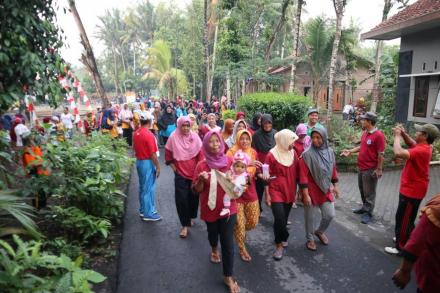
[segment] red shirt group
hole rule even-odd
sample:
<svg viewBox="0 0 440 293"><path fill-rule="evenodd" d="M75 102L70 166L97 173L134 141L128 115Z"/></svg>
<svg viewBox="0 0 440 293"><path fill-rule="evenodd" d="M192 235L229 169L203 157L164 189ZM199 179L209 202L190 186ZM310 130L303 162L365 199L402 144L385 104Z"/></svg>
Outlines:
<svg viewBox="0 0 440 293"><path fill-rule="evenodd" d="M140 127L133 135L133 147L135 154L137 160L147 160L151 159L152 154L156 153L158 151L156 139L154 135L149 130L144 127Z"/></svg>

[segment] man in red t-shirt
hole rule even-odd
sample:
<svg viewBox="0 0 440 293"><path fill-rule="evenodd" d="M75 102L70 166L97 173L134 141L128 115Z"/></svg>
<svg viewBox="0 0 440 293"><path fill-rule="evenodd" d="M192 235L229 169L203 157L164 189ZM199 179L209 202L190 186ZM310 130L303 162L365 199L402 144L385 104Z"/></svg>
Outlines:
<svg viewBox="0 0 440 293"><path fill-rule="evenodd" d="M431 124L415 125L416 133L414 140L406 133L404 128L400 126L393 128L394 136L394 140L393 149L396 157L407 160L403 169L401 176L399 195L399 202L396 214L396 220L395 233L396 243L395 247L385 247L385 252L396 255L400 254L400 250L404 247L414 227L414 223L420 203L427 193L429 182L429 165L432 155L432 143L440 136L440 132L437 127ZM410 149L405 149L401 147L401 138L402 138Z"/></svg>
<svg viewBox="0 0 440 293"><path fill-rule="evenodd" d="M368 224L371 220L375 202L377 182L382 175L382 168L384 159L385 143L385 138L382 132L375 127L377 119L377 115L372 112L368 112L360 116L362 129L364 130L361 139L361 145L350 150L346 149L342 151L341 155L346 157L353 153L359 153L358 160L358 167L359 171L358 178L358 183L363 204L361 208L352 211L357 214L362 214L361 222L364 224Z"/></svg>
<svg viewBox="0 0 440 293"><path fill-rule="evenodd" d="M139 190L140 211L139 209L140 217L145 221L157 221L161 220L161 216L157 212L155 204L155 198L156 180L159 176L160 172L160 166L157 155L157 151L158 151L156 139L152 132L149 130L153 119L152 115L147 112L143 112L139 115L141 127L133 133L133 147L136 158L136 164L139 180L140 192Z"/></svg>

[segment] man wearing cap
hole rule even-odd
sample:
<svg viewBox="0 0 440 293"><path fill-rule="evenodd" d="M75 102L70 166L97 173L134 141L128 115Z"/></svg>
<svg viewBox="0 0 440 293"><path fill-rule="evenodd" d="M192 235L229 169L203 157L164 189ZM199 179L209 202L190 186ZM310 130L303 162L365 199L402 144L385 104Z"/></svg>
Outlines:
<svg viewBox="0 0 440 293"><path fill-rule="evenodd" d="M318 110L314 108L310 108L307 113L309 121L308 121L306 125L307 127L307 135L310 136L311 136L312 128L317 127L325 128L324 127L323 125L319 123L319 114Z"/></svg>
<svg viewBox="0 0 440 293"><path fill-rule="evenodd" d="M399 202L396 214L395 236L396 240L395 247L384 247L387 253L398 255L407 242L411 233L414 228L414 223L420 203L427 193L429 182L429 164L432 157L432 143L440 136L440 132L437 127L431 124L415 125L416 132L414 140L407 134L402 126L393 127L394 139L393 149L395 157L407 160L401 174L399 197ZM409 149L405 149L401 147L401 139L403 139Z"/></svg>
<svg viewBox="0 0 440 293"><path fill-rule="evenodd" d="M140 128L136 130L133 136L133 147L136 158L136 164L139 180L139 185L140 189L139 194L140 207L139 212L140 217L145 221L157 221L161 220L161 216L157 212L155 204L155 198L156 180L160 174L160 166L157 155L158 148L157 147L156 139L149 129L150 128L153 118L149 112L143 111L139 113L140 124Z"/></svg>
<svg viewBox="0 0 440 293"><path fill-rule="evenodd" d="M371 220L373 211L375 205L376 189L378 180L382 175L382 168L384 159L385 143L385 138L382 132L375 127L377 119L377 115L372 112L368 112L360 116L361 124L362 128L364 131L361 138L361 145L350 150L346 149L342 151L341 155L346 157L353 153L359 153L357 163L359 171L358 178L358 183L363 204L361 208L352 211L357 214L362 214L361 222L364 224L368 224Z"/></svg>

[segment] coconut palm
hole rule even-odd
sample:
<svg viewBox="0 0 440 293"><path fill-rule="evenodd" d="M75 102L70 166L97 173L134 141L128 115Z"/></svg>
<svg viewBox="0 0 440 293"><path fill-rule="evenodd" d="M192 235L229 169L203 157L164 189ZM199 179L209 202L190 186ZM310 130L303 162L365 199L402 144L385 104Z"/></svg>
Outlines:
<svg viewBox="0 0 440 293"><path fill-rule="evenodd" d="M152 47L147 49L147 57L143 63L148 68L148 72L142 77L145 79L153 79L157 81L160 89L167 92L167 93L170 98L174 98L178 94L186 93L188 86L186 76L182 70L172 67L172 54L168 45L163 40L158 40L154 42Z"/></svg>

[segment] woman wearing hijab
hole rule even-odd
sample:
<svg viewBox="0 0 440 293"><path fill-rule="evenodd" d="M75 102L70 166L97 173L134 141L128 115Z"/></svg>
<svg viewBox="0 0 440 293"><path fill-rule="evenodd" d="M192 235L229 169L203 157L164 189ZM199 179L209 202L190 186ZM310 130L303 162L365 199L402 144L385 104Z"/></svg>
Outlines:
<svg viewBox="0 0 440 293"><path fill-rule="evenodd" d="M272 257L276 260L282 260L284 249L288 244L287 242L289 235L287 228L287 223L290 212L296 196L296 182L299 175L299 160L293 148L294 141L298 138L296 134L290 130L285 129L275 134L276 145L271 149L266 157L265 162L269 167L269 174L265 174L265 179L269 181L265 188L266 204L271 207L274 218L274 222L273 226L275 238L275 243L276 247Z"/></svg>
<svg viewBox="0 0 440 293"><path fill-rule="evenodd" d="M239 131L247 129L247 125L245 121L243 120L236 120L234 124L232 134L226 141L225 139L225 143L228 148L232 148L235 145L236 141L237 134Z"/></svg>
<svg viewBox="0 0 440 293"><path fill-rule="evenodd" d="M251 258L245 246L246 232L255 228L258 223L260 214L259 204L255 186L256 166L251 164L247 166L247 171L249 178L249 185L247 189L237 201L237 224L235 225L234 234L236 241L240 251L240 256L243 261L250 262ZM246 154L250 158L250 162L256 162L257 158L257 152L251 147L252 137L248 130L244 129L239 131L236 136L236 142L233 147L228 150L227 155L228 157L233 158L236 153L240 151ZM259 161L257 164L260 168L262 163L258 165Z"/></svg>
<svg viewBox="0 0 440 293"><path fill-rule="evenodd" d="M165 162L173 169L175 176L174 180L175 186L175 201L178 215L182 227L180 233L180 238L186 238L188 234L188 228L192 226L192 219L197 218L198 202L198 198L191 189L191 185L197 163L203 159L203 155L201 151L202 142L197 134L191 131L191 123L190 118L186 116L182 116L177 121L177 129L170 136L165 146Z"/></svg>
<svg viewBox="0 0 440 293"><path fill-rule="evenodd" d="M102 126L101 124L102 133L110 135L113 139L119 136L117 129L117 122L113 109L109 109L105 110L102 119Z"/></svg>
<svg viewBox="0 0 440 293"><path fill-rule="evenodd" d="M307 135L307 127L305 124L301 123L296 128L295 132L299 138L295 141L294 145L294 149L296 152L298 156L301 156L303 152L309 148L311 144L311 140L310 136Z"/></svg>
<svg viewBox="0 0 440 293"><path fill-rule="evenodd" d="M176 118L173 112L173 109L171 105L167 105L163 113L160 117L158 123L159 128L160 130L160 134L163 140L164 144L166 144L168 139L173 132L175 131L176 127Z"/></svg>
<svg viewBox="0 0 440 293"><path fill-rule="evenodd" d="M254 114L251 127L250 126L250 131L253 135L257 130L259 130L261 126L261 121L262 113L258 112Z"/></svg>
<svg viewBox="0 0 440 293"><path fill-rule="evenodd" d="M232 119L226 119L224 122L224 124L222 134L223 141L226 142L233 134L234 125L235 121Z"/></svg>
<svg viewBox="0 0 440 293"><path fill-rule="evenodd" d="M234 246L233 241L233 232L236 221L237 206L235 200L231 199L230 210L230 214L222 216L220 214L222 210L225 193L224 189L217 179L217 174L216 170L224 173L229 170L232 164L232 160L224 154L224 144L220 134L216 131L209 131L205 136L203 140L203 152L205 159L198 163L194 172L193 185L194 190L199 193L201 218L206 222L208 233L208 237L211 247L211 253L210 258L211 262L216 263L222 262L223 268L224 282L231 292L237 293L241 290L233 277ZM221 244L221 257L218 249L218 243L219 237Z"/></svg>
<svg viewBox="0 0 440 293"><path fill-rule="evenodd" d="M257 151L258 161L261 162L265 162L266 157L269 152L275 145L275 141L274 136L276 132L272 126L272 116L269 114L263 114L261 118L261 128L254 133L252 139L252 147ZM256 181L256 188L259 200L260 208L260 212L262 211L262 207L261 203L263 197L265 182L262 178L262 174L258 174Z"/></svg>
<svg viewBox="0 0 440 293"><path fill-rule="evenodd" d="M201 125L201 130L200 128L199 134L203 140L204 135L210 131L212 131L221 132L221 128L217 125L216 117L215 113L209 113L207 116L207 123Z"/></svg>
<svg viewBox="0 0 440 293"><path fill-rule="evenodd" d="M191 113L192 114L188 114L189 119L190 117L191 125L191 129L194 133L198 134L199 130L199 125L198 127L197 119L196 115Z"/></svg>
<svg viewBox="0 0 440 293"><path fill-rule="evenodd" d="M302 160L300 160L300 186L303 198L306 236L307 241L306 246L308 250L316 251L316 245L314 239L315 235L323 245L328 245L329 241L324 233L335 215L334 204L334 197L339 198L339 188L336 183L338 182L337 176L335 155L332 149L328 145L326 129L320 127L316 127L312 129L311 135L312 143L309 149L302 154ZM316 228L315 223L314 211L318 209L321 211L321 220L318 228Z"/></svg>

